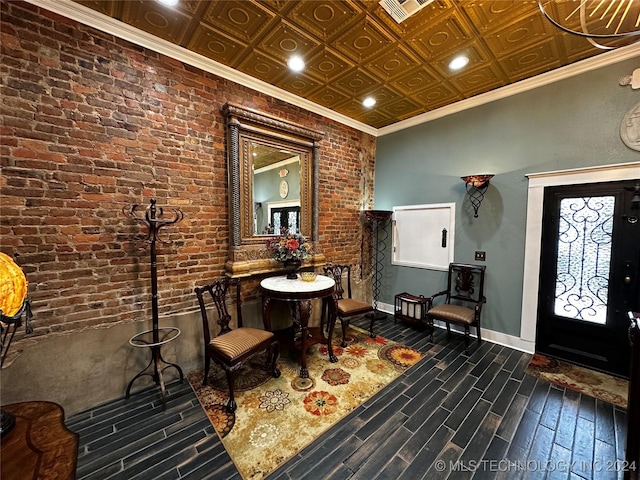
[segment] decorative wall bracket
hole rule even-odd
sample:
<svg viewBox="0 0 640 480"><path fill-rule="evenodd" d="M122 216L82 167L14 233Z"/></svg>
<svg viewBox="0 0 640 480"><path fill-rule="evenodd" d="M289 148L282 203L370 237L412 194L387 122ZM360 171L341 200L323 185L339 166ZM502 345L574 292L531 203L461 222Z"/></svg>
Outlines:
<svg viewBox="0 0 640 480"><path fill-rule="evenodd" d="M465 182L467 194L474 210L474 218L478 218L478 211L484 198L484 195L489 185L489 181L495 175L491 174L480 174L460 177Z"/></svg>

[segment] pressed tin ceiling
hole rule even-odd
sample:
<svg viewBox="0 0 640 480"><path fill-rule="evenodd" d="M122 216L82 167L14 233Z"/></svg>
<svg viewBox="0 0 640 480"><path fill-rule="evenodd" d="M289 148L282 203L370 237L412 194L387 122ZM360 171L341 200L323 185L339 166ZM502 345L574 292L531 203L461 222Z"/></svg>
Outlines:
<svg viewBox="0 0 640 480"><path fill-rule="evenodd" d="M156 1L74 0L79 4L196 53L368 126L379 129L603 53L583 38L562 31L545 19L536 0L492 1L464 0L436 0L401 23L397 23L376 1L283 0L182 0L174 7L167 7ZM580 4L578 0L547 2L548 13L563 19ZM302 56L307 64L305 70L297 74L287 69L287 61L293 53ZM464 54L471 60L466 67L456 72L449 71L448 64L457 54ZM372 95L377 102L373 108L363 108L362 99ZM632 8L637 19L640 2L633 2ZM575 16L568 22L574 25L580 20Z"/></svg>

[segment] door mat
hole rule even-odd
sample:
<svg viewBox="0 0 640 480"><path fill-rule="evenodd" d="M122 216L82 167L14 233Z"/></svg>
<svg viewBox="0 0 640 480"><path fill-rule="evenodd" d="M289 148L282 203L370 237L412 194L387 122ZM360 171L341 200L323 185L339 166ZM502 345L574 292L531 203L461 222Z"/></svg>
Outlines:
<svg viewBox="0 0 640 480"><path fill-rule="evenodd" d="M628 381L602 372L595 371L550 357L536 353L532 358L526 370L527 373L555 384L627 409Z"/></svg>
<svg viewBox="0 0 640 480"><path fill-rule="evenodd" d="M299 379L300 367L296 360L282 354L277 364L282 374L276 379L263 369L265 359L257 356L253 364L241 370L236 380L235 397L238 406L234 414L227 414L224 405L229 397L224 371L212 363L207 387L202 385L203 370L190 372L187 376L196 395L244 480L258 480L264 478L312 442L350 412L370 398L420 360L424 355L413 349L378 336L372 339L367 332L356 327L349 327L347 347L333 346L333 351L339 360L336 364L329 361L326 345L316 344L308 349L307 358L310 379Z"/></svg>

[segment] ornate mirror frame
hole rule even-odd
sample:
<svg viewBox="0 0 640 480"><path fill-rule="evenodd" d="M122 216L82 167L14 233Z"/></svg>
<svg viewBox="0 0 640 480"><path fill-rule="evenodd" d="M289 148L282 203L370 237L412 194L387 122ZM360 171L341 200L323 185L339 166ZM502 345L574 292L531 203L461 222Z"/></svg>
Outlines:
<svg viewBox="0 0 640 480"><path fill-rule="evenodd" d="M313 245L314 254L305 261L305 265L315 266L324 264L326 258L319 252L318 235L319 142L324 137L324 133L310 130L300 125L227 102L222 109L226 120L229 200L230 239L228 259L225 266L227 275L235 278L274 272L282 270L282 264L272 259L265 244L271 235L258 235L254 234L253 215L253 161L251 153L251 143L259 143L275 148L281 148L300 155L300 214L301 232Z"/></svg>

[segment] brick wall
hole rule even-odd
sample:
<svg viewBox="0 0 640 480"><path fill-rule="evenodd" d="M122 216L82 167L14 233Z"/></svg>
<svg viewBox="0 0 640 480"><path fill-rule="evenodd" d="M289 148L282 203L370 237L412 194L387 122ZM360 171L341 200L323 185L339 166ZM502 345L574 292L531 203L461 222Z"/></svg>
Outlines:
<svg viewBox="0 0 640 480"><path fill-rule="evenodd" d="M0 212L1 251L15 257L30 281L29 295L33 301L35 336L74 331L92 326L150 319L150 271L148 246L140 240L146 229L122 213L133 203L147 205L153 196L161 206L179 207L185 214L183 222L166 228L162 236L170 245L158 244L159 304L160 315L190 311L196 309L193 287L223 274L229 239L224 120L219 110L225 102L235 102L327 133L320 149L320 243L328 261L362 263L362 227L358 212L363 206L372 207L375 139L371 136L85 26L22 2L1 2L1 93L2 98ZM258 297L256 278L246 281L245 291L248 298Z"/></svg>

